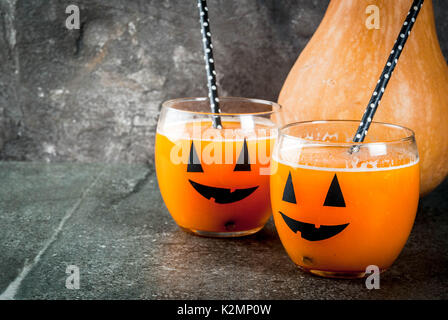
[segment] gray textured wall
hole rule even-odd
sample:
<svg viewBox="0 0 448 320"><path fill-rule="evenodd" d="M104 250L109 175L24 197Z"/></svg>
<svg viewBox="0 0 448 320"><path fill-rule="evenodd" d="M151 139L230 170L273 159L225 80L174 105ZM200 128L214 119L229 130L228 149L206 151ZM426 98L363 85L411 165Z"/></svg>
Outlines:
<svg viewBox="0 0 448 320"><path fill-rule="evenodd" d="M194 0L0 0L0 159L6 160L143 162L152 161L154 134L159 107L163 100L176 97L205 95L206 91L196 4ZM288 71L322 19L329 0L209 0L216 62L221 95L229 95L276 99ZM444 52L448 57L448 1L434 0L439 35ZM82 29L69 31L65 27L65 8L72 3L80 5Z"/></svg>

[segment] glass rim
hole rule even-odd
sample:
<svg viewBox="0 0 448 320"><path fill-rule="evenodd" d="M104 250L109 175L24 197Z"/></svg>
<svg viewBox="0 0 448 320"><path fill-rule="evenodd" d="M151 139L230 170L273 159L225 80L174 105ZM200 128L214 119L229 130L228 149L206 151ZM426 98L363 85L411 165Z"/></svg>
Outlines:
<svg viewBox="0 0 448 320"><path fill-rule="evenodd" d="M229 101L239 101L256 103L271 106L272 110L268 111L254 112L248 112L226 113L225 112L217 113L200 111L196 111L184 110L175 106L176 104L184 102L202 102L210 100L208 97L190 97L178 98L167 100L162 103L162 109L173 110L177 112L182 112L188 114L196 115L217 116L265 116L274 114L279 113L282 109L281 105L275 102L267 100L254 98L247 98L241 97L228 96L224 97L219 97L220 102Z"/></svg>
<svg viewBox="0 0 448 320"><path fill-rule="evenodd" d="M290 134L284 133L287 129L308 124L335 123L353 123L357 124L356 129L361 121L357 120L341 120L333 119L331 120L311 120L294 122L283 126L279 129L279 138L286 137L286 138L324 146L343 147L361 146L365 146L383 144L392 144L397 143L410 142L415 141L415 132L411 129L407 127L399 125L383 122L372 121L371 124L374 125L379 125L385 127L391 127L398 130L402 131L407 132L404 137L397 139L387 140L383 140L367 142L341 142L321 141L313 139L301 138ZM353 131L353 136L355 133Z"/></svg>

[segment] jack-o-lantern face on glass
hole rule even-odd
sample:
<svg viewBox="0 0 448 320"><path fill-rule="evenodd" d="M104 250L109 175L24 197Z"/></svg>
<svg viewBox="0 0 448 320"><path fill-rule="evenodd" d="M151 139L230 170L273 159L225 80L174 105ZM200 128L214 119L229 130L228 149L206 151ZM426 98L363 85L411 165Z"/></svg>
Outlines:
<svg viewBox="0 0 448 320"><path fill-rule="evenodd" d="M271 216L269 193L269 178L270 156L277 132L273 123L268 119L257 119L258 115L232 118L226 117L222 119L223 129L214 129L208 115L204 115L205 119L200 121L190 121L185 123L165 124L164 129L158 131L156 139L156 166L159 185L165 204L177 224L182 228L200 235L223 237L247 235L260 230ZM181 157L181 161L173 161L173 155Z"/></svg>
<svg viewBox="0 0 448 320"><path fill-rule="evenodd" d="M382 270L387 269L398 256L408 237L414 221L418 200L419 171L415 148L408 150L397 143L386 147L365 145L353 156L347 151L351 146L343 143L340 147L335 143L331 144L298 139L292 135L301 133L298 129L287 135L280 135L272 160L273 173L270 179L271 201L275 224L283 245L291 259L302 269L320 275L335 277L357 277L365 274L367 265L376 265ZM337 124L324 128L320 136L342 136L341 131L332 132ZM325 122L319 122L314 125L318 128ZM306 137L311 136L309 128Z"/></svg>
<svg viewBox="0 0 448 320"><path fill-rule="evenodd" d="M321 241L335 236L344 230L350 223L335 225L320 225L316 228L314 224L292 219L280 211L279 211L284 221L292 231L296 233L299 232L302 238L309 241ZM345 201L336 174L335 175L330 185L323 204L323 207L334 207L345 208L346 206ZM291 174L290 172L283 192L282 201L294 204L297 204ZM318 211L322 213L322 210Z"/></svg>
<svg viewBox="0 0 448 320"><path fill-rule="evenodd" d="M252 194L259 186L232 190L230 187L224 188L201 184L189 178L190 185L202 196L208 200L213 199L218 204L228 204L237 202L243 200ZM237 162L234 166L233 172L251 172L251 167L247 143L246 139L244 139L243 146ZM190 148L189 161L187 167L187 172L204 173L203 169L193 143L192 141Z"/></svg>

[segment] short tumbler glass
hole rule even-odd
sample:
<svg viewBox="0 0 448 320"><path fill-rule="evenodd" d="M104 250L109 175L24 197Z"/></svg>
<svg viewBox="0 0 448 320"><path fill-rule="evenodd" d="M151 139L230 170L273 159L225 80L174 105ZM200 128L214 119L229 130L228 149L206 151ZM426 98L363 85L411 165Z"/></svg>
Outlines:
<svg viewBox="0 0 448 320"><path fill-rule="evenodd" d="M168 210L175 221L182 229L198 235L214 237L234 237L248 235L259 231L265 224L271 215L269 191L269 178L271 154L278 131L276 123L280 109L280 105L268 101L243 98L225 97L220 99L222 129L214 129L212 119L219 114L210 113L208 98L185 98L167 101L163 104L157 127L155 151L155 160L158 183L163 198Z"/></svg>
<svg viewBox="0 0 448 320"><path fill-rule="evenodd" d="M413 131L400 126L383 123L372 123L364 143L352 143L352 137L359 125L358 121L336 121L313 121L290 124L281 129L272 157L271 200L275 224L282 243L292 261L302 269L321 276L351 278L364 276L367 267L372 265L383 271L389 268L404 247L413 226L419 199L419 158Z"/></svg>

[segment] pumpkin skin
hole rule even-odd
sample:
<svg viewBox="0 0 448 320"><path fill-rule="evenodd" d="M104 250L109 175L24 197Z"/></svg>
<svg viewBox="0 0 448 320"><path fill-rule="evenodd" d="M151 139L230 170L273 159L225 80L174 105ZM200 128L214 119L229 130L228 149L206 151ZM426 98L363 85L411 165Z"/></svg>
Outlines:
<svg viewBox="0 0 448 320"><path fill-rule="evenodd" d="M299 57L286 79L278 100L283 108L283 118L286 124L295 121L341 119L361 119L368 102L411 4L412 0L372 0L368 2L355 0L336 1L332 0L319 27ZM443 181L448 172L448 68L440 48L435 27L432 0L427 0L424 4L375 115L375 121L386 122L405 126L415 130L420 159L421 176L420 183L420 196L430 192ZM367 5L378 5L380 12L380 29L368 29L364 23L369 16L366 12Z"/></svg>

